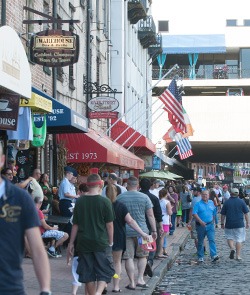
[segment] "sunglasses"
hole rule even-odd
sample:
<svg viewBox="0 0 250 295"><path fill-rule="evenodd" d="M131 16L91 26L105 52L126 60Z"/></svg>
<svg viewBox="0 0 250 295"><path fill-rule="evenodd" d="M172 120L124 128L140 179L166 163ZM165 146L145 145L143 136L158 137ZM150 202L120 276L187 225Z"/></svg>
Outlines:
<svg viewBox="0 0 250 295"><path fill-rule="evenodd" d="M14 174L12 173L7 173L5 175L13 176L12 175Z"/></svg>

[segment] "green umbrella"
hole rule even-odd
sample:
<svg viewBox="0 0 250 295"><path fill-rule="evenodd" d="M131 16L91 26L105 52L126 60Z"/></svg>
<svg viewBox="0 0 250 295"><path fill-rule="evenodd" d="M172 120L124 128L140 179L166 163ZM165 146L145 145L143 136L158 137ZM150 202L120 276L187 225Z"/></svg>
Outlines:
<svg viewBox="0 0 250 295"><path fill-rule="evenodd" d="M151 171L140 174L139 177L143 177L152 178L162 179L175 180L175 179L163 171L157 171L151 170Z"/></svg>
<svg viewBox="0 0 250 295"><path fill-rule="evenodd" d="M172 178L176 179L180 178L178 179L182 178L183 178L183 177L177 174L167 171L164 172L167 172Z"/></svg>

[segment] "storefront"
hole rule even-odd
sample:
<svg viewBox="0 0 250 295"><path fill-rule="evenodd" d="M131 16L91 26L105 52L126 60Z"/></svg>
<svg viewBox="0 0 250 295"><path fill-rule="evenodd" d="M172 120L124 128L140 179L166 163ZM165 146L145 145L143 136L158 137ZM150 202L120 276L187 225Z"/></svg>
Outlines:
<svg viewBox="0 0 250 295"><path fill-rule="evenodd" d="M31 97L31 74L30 67L25 50L21 41L15 30L8 26L2 26L0 29L0 103L0 137L6 157L6 164L11 168L15 166L16 154L17 153L16 146L17 141L13 141L11 145L6 134L9 132L14 134L19 127L22 130L27 130L27 124L22 125L22 120L20 120L20 112L23 112L19 107L21 96L28 102Z"/></svg>
<svg viewBox="0 0 250 295"><path fill-rule="evenodd" d="M51 101L52 105L52 112L46 115L47 128L47 132L49 135L46 144L47 149L44 152L44 157L48 163L47 171L51 171L50 176L50 182L55 184L63 178L63 167L67 164L65 159L66 155L65 148L63 143L57 145L56 138L56 134L71 133L83 133L88 132L88 119L64 105L47 94L32 86L32 92L45 98ZM43 124L44 116L37 115L33 118L38 127Z"/></svg>
<svg viewBox="0 0 250 295"><path fill-rule="evenodd" d="M112 141L108 136L93 130L89 130L88 133L82 134L61 134L57 136L57 143L64 142L67 150L67 162L76 168L79 174L86 177L89 173L91 168L98 168L100 173L104 178L107 173L115 172L123 178L125 179L133 175L138 176L140 170L144 170L144 161L117 143Z"/></svg>

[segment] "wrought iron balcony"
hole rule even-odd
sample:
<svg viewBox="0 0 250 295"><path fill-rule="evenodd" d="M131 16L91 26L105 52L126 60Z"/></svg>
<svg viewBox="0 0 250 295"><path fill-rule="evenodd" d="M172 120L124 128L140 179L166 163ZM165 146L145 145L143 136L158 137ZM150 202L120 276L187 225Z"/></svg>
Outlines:
<svg viewBox="0 0 250 295"><path fill-rule="evenodd" d="M153 19L152 16L147 16L145 20L140 20L140 21L138 29L138 37L140 40L141 45L142 43L143 48L147 48L152 45L157 44L156 31L156 27Z"/></svg>
<svg viewBox="0 0 250 295"><path fill-rule="evenodd" d="M162 36L161 34L157 34L156 37L156 44L150 45L148 48L148 53L149 53L151 57L162 53L163 49L162 51Z"/></svg>
<svg viewBox="0 0 250 295"><path fill-rule="evenodd" d="M147 15L147 1L149 0L129 0L128 3L128 17L131 23L132 24L136 24L139 20L144 19Z"/></svg>

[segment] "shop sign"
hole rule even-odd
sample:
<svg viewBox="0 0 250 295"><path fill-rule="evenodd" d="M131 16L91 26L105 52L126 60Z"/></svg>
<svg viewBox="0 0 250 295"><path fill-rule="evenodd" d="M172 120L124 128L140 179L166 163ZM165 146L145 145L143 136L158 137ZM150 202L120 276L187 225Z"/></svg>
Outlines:
<svg viewBox="0 0 250 295"><path fill-rule="evenodd" d="M33 112L46 113L51 113L52 111L52 101L41 96L33 92L32 91L31 99L29 99L21 98L20 102L20 106L25 107L31 107L31 108Z"/></svg>
<svg viewBox="0 0 250 295"><path fill-rule="evenodd" d="M118 112L89 112L89 119L96 119L105 118L114 119L118 118Z"/></svg>
<svg viewBox="0 0 250 295"><path fill-rule="evenodd" d="M19 95L1 94L0 95L0 129L3 130L16 130L17 128L18 117L19 105L19 101L20 97Z"/></svg>
<svg viewBox="0 0 250 295"><path fill-rule="evenodd" d="M155 155L154 154L152 161L152 169L155 170L160 170L161 168L161 159Z"/></svg>
<svg viewBox="0 0 250 295"><path fill-rule="evenodd" d="M91 99L88 103L88 107L93 111L102 112L110 112L115 110L119 107L119 103L118 100L113 97L110 97L105 96L101 97L95 97Z"/></svg>
<svg viewBox="0 0 250 295"><path fill-rule="evenodd" d="M31 51L30 52L30 58L32 62L45 66L52 67L61 67L73 64L78 61L79 53L79 36L70 31L60 30L46 30L35 34L31 37L30 44Z"/></svg>
<svg viewBox="0 0 250 295"><path fill-rule="evenodd" d="M98 97L94 97L88 102L88 106L91 111L89 113L89 118L92 119L106 118L113 119L118 118L118 112L114 112L119 106L119 102L116 98L107 96L102 96Z"/></svg>

